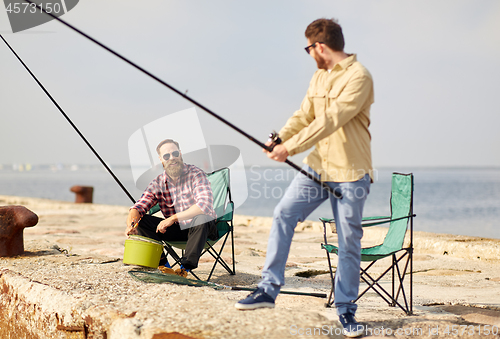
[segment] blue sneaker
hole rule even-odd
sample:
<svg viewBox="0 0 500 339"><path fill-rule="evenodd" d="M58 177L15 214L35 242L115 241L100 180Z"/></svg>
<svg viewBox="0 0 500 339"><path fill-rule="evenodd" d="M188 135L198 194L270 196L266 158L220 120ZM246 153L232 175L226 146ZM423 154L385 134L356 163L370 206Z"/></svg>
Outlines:
<svg viewBox="0 0 500 339"><path fill-rule="evenodd" d="M171 267L166 256L162 256L160 259L159 264L159 266L164 266L168 268L172 268Z"/></svg>
<svg viewBox="0 0 500 339"><path fill-rule="evenodd" d="M358 337L362 335L364 331L364 326L358 323L355 319L354 314L350 313L345 313L340 315L339 316L339 320L341 323L343 327L343 332L344 336L353 338L354 337Z"/></svg>
<svg viewBox="0 0 500 339"><path fill-rule="evenodd" d="M254 291L248 295L246 299L241 300L235 304L235 307L240 310L251 310L259 308L275 308L275 301L271 296L264 292L264 289L258 288Z"/></svg>

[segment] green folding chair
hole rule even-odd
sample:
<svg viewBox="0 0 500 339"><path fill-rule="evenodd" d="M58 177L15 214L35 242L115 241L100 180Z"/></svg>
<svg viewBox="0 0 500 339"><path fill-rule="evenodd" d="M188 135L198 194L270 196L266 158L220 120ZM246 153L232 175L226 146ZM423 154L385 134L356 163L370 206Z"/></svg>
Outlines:
<svg viewBox="0 0 500 339"><path fill-rule="evenodd" d="M230 182L230 172L228 168L222 168L207 175L213 194L213 204L215 212L217 216L216 223L218 234L217 240L207 240L201 256L208 252L215 259L214 263L206 281L209 281L217 265L220 264L229 274L234 275L235 271L234 237L233 228L233 216L234 204L231 197ZM186 241L169 241L164 243L165 250L170 254L175 261L172 266L180 265L180 258L184 253L186 246ZM224 261L221 255L230 236L231 239L232 267ZM153 214L161 210L157 204L147 213ZM221 242L221 248L217 251L214 247L215 244ZM190 272L196 279L201 280L196 274L191 271ZM174 248L181 250L181 256L178 255Z"/></svg>
<svg viewBox="0 0 500 339"><path fill-rule="evenodd" d="M398 306L408 315L412 315L413 279L413 217L417 216L413 213L413 174L392 173L392 188L390 202L391 216L365 217L361 226L366 227L390 223L388 231L382 244L361 249L361 262L371 262L366 268L360 267L361 279L368 285L364 291L360 293L355 301L359 300L368 290L373 290L392 307ZM330 253L338 254L338 247L327 243L326 223L334 223L334 219L320 218L323 223L324 233L324 243L321 247L326 250L330 272L332 286L327 306L330 307L335 301L331 299L334 295L335 278L330 259ZM391 257L391 264L377 279L371 276L368 271L376 262L387 257ZM390 271L392 276L392 292L387 292L380 284L381 280ZM404 287L404 282L406 274L409 274L409 296L407 297ZM403 247L408 225L410 234L408 247ZM404 307L398 300L401 295L404 302Z"/></svg>

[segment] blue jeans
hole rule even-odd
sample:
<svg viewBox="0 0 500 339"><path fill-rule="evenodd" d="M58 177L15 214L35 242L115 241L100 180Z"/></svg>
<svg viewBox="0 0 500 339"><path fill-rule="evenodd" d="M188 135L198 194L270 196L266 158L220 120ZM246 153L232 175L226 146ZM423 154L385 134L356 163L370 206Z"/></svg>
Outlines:
<svg viewBox="0 0 500 339"><path fill-rule="evenodd" d="M302 222L325 200L330 199L337 230L339 247L335 284L335 305L339 315L348 312L355 313L357 306L353 301L357 298L359 289L361 250L361 240L363 233L361 225L363 207L370 189L370 178L367 173L361 180L353 182L326 182L330 187L336 191L340 190L343 195L341 199L336 198L312 180L302 174L297 174L274 211L273 222L269 237L266 259L262 274L262 279L258 286L264 289L266 293L275 299L285 282L284 272L295 228L298 222ZM303 169L317 177L317 173L306 165Z"/></svg>

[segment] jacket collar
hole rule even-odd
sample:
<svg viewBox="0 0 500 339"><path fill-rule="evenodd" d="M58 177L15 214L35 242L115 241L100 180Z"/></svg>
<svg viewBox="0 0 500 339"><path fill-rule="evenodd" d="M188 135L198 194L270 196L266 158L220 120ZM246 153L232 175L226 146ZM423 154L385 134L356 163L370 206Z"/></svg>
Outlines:
<svg viewBox="0 0 500 339"><path fill-rule="evenodd" d="M357 61L357 57L356 54L348 54L348 57L339 62L340 63L335 64L334 68L333 68L334 70L339 67L344 70L348 68L350 66L355 62Z"/></svg>

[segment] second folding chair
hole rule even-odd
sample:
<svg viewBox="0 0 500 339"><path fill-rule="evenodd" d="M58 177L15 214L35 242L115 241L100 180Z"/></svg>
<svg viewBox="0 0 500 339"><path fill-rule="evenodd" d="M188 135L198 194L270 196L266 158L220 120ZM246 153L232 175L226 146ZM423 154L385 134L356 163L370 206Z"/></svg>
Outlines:
<svg viewBox="0 0 500 339"><path fill-rule="evenodd" d="M361 262L370 262L366 268L361 267L361 279L368 285L365 290L360 293L355 301L359 300L369 289L375 292L391 306L398 306L408 315L412 315L413 283L413 216L413 174L392 173L392 178L390 203L391 211L391 216L363 218L363 227L373 226L390 223L388 231L382 244L361 249ZM327 306L331 306L334 302L335 277L331 263L330 254L338 254L338 247L327 242L327 223L334 223L334 219L320 218L323 223L325 243L321 246L326 250L330 271L332 286ZM385 258L390 258L391 265L376 278L369 270L375 263ZM391 272L391 288L390 293L381 286L381 279ZM409 296L405 290L404 284L406 275L409 275ZM404 246L406 232L409 224L409 244Z"/></svg>

